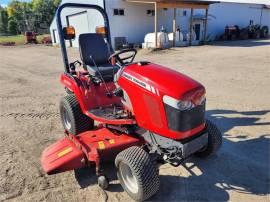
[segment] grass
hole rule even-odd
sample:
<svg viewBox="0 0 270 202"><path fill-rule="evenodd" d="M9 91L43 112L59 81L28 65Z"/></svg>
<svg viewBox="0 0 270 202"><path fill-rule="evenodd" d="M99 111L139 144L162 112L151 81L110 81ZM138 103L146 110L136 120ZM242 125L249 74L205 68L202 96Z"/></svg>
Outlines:
<svg viewBox="0 0 270 202"><path fill-rule="evenodd" d="M14 36L0 36L0 44L3 43L11 42L15 42L16 45L21 45L25 44L25 40L24 35L16 35ZM44 34L46 35L38 35L37 38L38 43L41 43L42 39L46 36L48 36L48 34Z"/></svg>

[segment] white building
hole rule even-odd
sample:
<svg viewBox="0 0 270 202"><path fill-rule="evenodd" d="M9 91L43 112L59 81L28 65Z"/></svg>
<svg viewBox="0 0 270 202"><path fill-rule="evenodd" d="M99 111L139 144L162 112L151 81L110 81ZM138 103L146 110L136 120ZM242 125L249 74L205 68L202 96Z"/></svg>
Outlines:
<svg viewBox="0 0 270 202"><path fill-rule="evenodd" d="M62 3L71 2L91 4L95 4L104 8L108 15L110 23L112 44L114 48L118 37L125 37L129 43L140 44L144 41L145 34L155 32L155 4L156 0L143 0L148 3L143 3L138 0L137 1L129 0L63 0ZM270 27L270 0L190 0L196 2L214 3L209 5L208 14L207 37L212 40L223 33L226 25L237 25L241 27L246 27L252 22L255 24L265 25ZM75 28L77 38L70 44L74 47L78 47L78 37L80 33L95 32L96 26L103 26L103 21L102 16L96 11L77 9L67 9L63 14L63 24L66 24L66 21ZM169 9L162 8L164 9L157 9L158 20L156 29L160 30L163 26L168 32L173 32L173 27L174 9L168 8ZM181 31L188 32L190 27L191 12L191 8L177 8L176 13L176 27L180 27ZM194 9L193 14L193 19L192 23L198 39L203 41L204 29L205 9ZM54 19L50 28L53 44L55 45L59 43L56 22ZM158 2L167 2L164 0Z"/></svg>

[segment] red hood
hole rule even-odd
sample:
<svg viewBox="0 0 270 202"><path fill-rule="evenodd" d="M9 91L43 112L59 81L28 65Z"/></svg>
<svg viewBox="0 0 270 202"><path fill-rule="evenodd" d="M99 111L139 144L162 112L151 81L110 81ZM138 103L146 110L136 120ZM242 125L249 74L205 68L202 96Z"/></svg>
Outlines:
<svg viewBox="0 0 270 202"><path fill-rule="evenodd" d="M162 94L167 95L168 95L177 99L179 99L186 93L191 91L195 89L201 88L204 89L204 87L198 82L185 75L171 69L156 64L150 63L149 64L141 66L137 64L133 64L129 66L124 69L124 72L129 74L135 77L140 80L145 82L159 90Z"/></svg>

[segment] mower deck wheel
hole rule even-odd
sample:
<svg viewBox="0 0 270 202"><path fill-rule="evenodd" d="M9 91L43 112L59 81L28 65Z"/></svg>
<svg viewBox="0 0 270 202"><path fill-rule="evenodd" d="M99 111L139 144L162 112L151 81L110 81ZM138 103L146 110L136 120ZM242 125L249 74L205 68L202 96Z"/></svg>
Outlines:
<svg viewBox="0 0 270 202"><path fill-rule="evenodd" d="M62 122L63 125L65 130L74 135L78 135L78 134L94 128L94 120L82 113L80 106L74 94L69 94L61 99L60 104L60 114Z"/></svg>
<svg viewBox="0 0 270 202"><path fill-rule="evenodd" d="M158 169L155 161L153 161L148 153L139 147L134 146L124 150L118 154L115 160L115 164L117 169L117 175L121 185L122 185L123 189L127 192L130 197L136 201L143 201L148 199L152 196L158 191L160 183L159 178Z"/></svg>
<svg viewBox="0 0 270 202"><path fill-rule="evenodd" d="M208 144L204 148L194 154L199 157L207 157L211 155L216 153L220 148L222 144L222 135L220 131L215 124L210 121L211 120L206 120L206 127L208 134Z"/></svg>
<svg viewBox="0 0 270 202"><path fill-rule="evenodd" d="M103 175L102 175L98 177L98 184L101 189L106 190L107 189L109 185L109 181L107 177Z"/></svg>

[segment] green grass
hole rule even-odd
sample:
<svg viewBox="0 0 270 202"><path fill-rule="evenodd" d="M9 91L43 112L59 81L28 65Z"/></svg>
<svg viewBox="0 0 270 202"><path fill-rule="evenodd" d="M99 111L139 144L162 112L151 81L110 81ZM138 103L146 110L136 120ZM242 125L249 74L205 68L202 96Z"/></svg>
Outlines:
<svg viewBox="0 0 270 202"><path fill-rule="evenodd" d="M25 44L25 39L23 35L16 35L14 36L0 36L0 44L3 43L11 42L15 42L16 45L21 45ZM42 43L41 42L43 38L44 37L49 35L47 34L43 35L38 35L37 37L38 43Z"/></svg>
<svg viewBox="0 0 270 202"><path fill-rule="evenodd" d="M17 35L15 36L0 36L0 43L14 42L17 44L15 45L20 45L25 43L24 38L24 36L22 35Z"/></svg>

